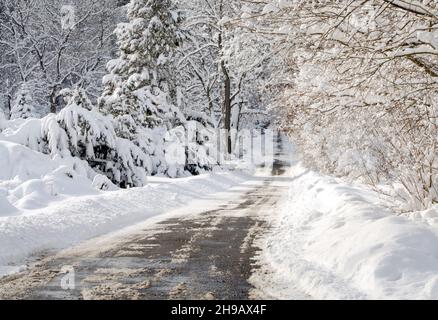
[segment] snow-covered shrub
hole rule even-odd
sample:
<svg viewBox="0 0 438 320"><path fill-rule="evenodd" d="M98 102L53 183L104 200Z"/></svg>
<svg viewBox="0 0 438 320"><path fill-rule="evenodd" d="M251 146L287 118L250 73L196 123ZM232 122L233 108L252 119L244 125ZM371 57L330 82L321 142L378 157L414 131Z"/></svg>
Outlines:
<svg viewBox="0 0 438 320"><path fill-rule="evenodd" d="M187 157L186 170L192 174L196 175L212 169L219 164L217 153L217 136L213 126L204 115L199 115L197 118L192 115L188 118L189 120L186 126L187 130L187 146L186 155Z"/></svg>
<svg viewBox="0 0 438 320"><path fill-rule="evenodd" d="M183 126L179 126L172 129L166 132L164 142L164 154L167 168L166 169L166 174L170 177L174 177L183 176L187 159L186 154L186 131Z"/></svg>
<svg viewBox="0 0 438 320"><path fill-rule="evenodd" d="M110 191L117 190L117 188L106 176L99 174L95 176L92 183L93 187L97 189L97 190Z"/></svg>
<svg viewBox="0 0 438 320"><path fill-rule="evenodd" d="M100 113L91 103L83 90L77 89L71 91L64 91L63 95L67 98L67 105L58 115L51 114L41 119L29 119L5 130L0 138L24 145L36 151L51 155L53 157L69 158L74 157L84 161L97 172L106 176L114 183L122 187L135 186L144 186L147 182L147 175L153 171L150 159L141 149L129 140L117 137L113 124L113 119Z"/></svg>
<svg viewBox="0 0 438 320"><path fill-rule="evenodd" d="M22 118L25 119L35 116L35 111L34 102L30 91L27 84L23 83L17 93L11 109L11 117L10 115L11 120Z"/></svg>
<svg viewBox="0 0 438 320"><path fill-rule="evenodd" d="M65 108L56 116L56 120L60 127L66 133L69 149L71 154L87 161L92 167L106 175L114 182L123 187L130 186L141 186L146 184L147 170L150 170L149 158L131 142L117 137L111 118L103 115L95 109L87 97L84 91L80 90L75 90ZM65 143L61 141L60 150L61 154Z"/></svg>
<svg viewBox="0 0 438 320"><path fill-rule="evenodd" d="M147 175L152 172L152 166L150 157L147 155L138 147L130 141L118 137L116 141L115 152L113 156L114 162L103 162L101 171L108 175L112 181L122 187L143 186L147 183Z"/></svg>
<svg viewBox="0 0 438 320"><path fill-rule="evenodd" d="M407 109L402 113L396 113L391 115L391 125L385 126L385 130L378 130L379 134L384 136L385 140L380 146L379 151L385 161L385 166L391 174L391 177L395 184L396 188L396 194L403 199L405 204L403 208L405 211L429 209L433 205L438 203L438 160L437 156L438 144L437 138L438 134L438 122L436 117L426 115L433 109L438 109L438 103L432 106L417 104L413 109Z"/></svg>
<svg viewBox="0 0 438 320"><path fill-rule="evenodd" d="M60 127L66 134L67 143L62 142L58 148L61 152L66 143L71 154L87 161L107 158L108 152L116 143L116 136L110 118L103 116L93 108L84 91L76 89L72 96L67 103L67 105L56 117L56 121Z"/></svg>

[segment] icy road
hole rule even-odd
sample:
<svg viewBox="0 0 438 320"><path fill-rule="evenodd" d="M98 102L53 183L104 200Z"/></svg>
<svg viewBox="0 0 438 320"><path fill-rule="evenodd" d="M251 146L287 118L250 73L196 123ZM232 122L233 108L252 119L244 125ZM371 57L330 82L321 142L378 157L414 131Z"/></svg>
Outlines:
<svg viewBox="0 0 438 320"><path fill-rule="evenodd" d="M287 171L290 164L287 156L278 151L272 167L264 170L252 180L230 190L190 206L113 234L97 238L53 255L44 256L27 270L0 280L0 298L5 299L239 299L266 298L262 290L251 285L248 279L258 267L255 258L260 250L256 241L268 231L273 216L286 196L290 179Z"/></svg>

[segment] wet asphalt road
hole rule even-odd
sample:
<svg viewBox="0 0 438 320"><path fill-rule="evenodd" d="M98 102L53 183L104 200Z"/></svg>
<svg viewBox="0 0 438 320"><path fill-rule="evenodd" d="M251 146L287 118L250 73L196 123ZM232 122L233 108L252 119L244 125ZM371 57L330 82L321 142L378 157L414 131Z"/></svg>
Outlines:
<svg viewBox="0 0 438 320"><path fill-rule="evenodd" d="M276 158L272 168L272 174L257 178L254 183L240 190L241 194L230 201L220 201L212 207L192 214L169 218L125 235L116 239L104 239L97 243L85 245L42 258L27 270L21 273L0 279L0 299L7 299L225 299L244 300L261 297L248 281L253 271L258 268L254 260L259 250L255 241L270 229L270 221L277 205L287 191L288 177L284 176L288 163Z"/></svg>

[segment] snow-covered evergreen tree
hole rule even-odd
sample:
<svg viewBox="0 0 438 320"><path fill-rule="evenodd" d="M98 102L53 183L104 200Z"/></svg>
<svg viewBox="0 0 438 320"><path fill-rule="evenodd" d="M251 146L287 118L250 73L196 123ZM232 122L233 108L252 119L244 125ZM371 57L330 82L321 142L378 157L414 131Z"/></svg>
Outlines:
<svg viewBox="0 0 438 320"><path fill-rule="evenodd" d="M192 111L188 116L187 133L188 131L188 141L186 151L187 163L186 161L185 169L192 174L196 175L213 169L213 167L218 165L219 160L217 152L217 135L210 117L200 112Z"/></svg>
<svg viewBox="0 0 438 320"><path fill-rule="evenodd" d="M169 63L175 49L181 40L181 35L178 29L178 15L169 0L133 0L127 5L128 17L128 23L119 24L115 32L117 36L120 52L120 57L107 63L110 74L104 78L105 89L99 104L102 111L115 117L117 124L117 131L121 136L135 140L139 127L154 128L160 126L165 126L169 129L184 122L184 118L180 111L174 106L176 96L173 83L170 81L172 72L169 68Z"/></svg>
<svg viewBox="0 0 438 320"><path fill-rule="evenodd" d="M203 106L190 101L186 98L192 96L183 94L180 98L180 104L186 117L187 121L185 125L186 135L186 157L185 170L194 175L210 170L215 166L218 165L217 142L218 144L214 119L208 109L208 104Z"/></svg>
<svg viewBox="0 0 438 320"><path fill-rule="evenodd" d="M132 0L127 6L128 22L119 24L115 32L118 38L119 52L119 58L113 60L108 63L109 74L104 77L104 91L99 103L99 109L105 114L114 116L114 125L118 136L134 142L150 159L153 165L150 174L169 174L165 158L165 137L166 131L184 124L186 120L182 112L175 106L177 99L175 80L175 73L172 69L171 60L182 39L182 35L179 29L180 16L169 0Z"/></svg>
<svg viewBox="0 0 438 320"><path fill-rule="evenodd" d="M11 110L11 120L13 120L21 118L26 119L35 116L35 112L34 103L31 93L27 85L28 84L23 83L17 92L16 97Z"/></svg>

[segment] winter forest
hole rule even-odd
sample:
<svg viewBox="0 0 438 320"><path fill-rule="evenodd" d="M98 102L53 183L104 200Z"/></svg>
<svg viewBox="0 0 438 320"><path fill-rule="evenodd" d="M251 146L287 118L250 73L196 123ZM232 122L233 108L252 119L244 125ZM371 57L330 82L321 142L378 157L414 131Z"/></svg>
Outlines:
<svg viewBox="0 0 438 320"><path fill-rule="evenodd" d="M433 1L254 1L235 0L143 1L102 0L96 1L77 1L72 5L56 0L2 0L0 4L1 98L0 128L2 140L12 141L51 156L70 157L84 161L84 165L122 187L145 185L147 175L164 175L175 177L208 171L222 162L217 150L232 152L233 144L218 147L214 132L217 128L238 131L243 128L260 128L275 123L292 136L309 164L327 173L353 180L359 179L400 200L400 210L415 210L428 208L438 200L437 189L435 83L438 39L435 30L438 9ZM166 162L165 147L183 138L188 126L197 132L187 149L173 152L186 153L186 161Z"/></svg>
<svg viewBox="0 0 438 320"><path fill-rule="evenodd" d="M260 165L252 153L258 139L266 152L269 139L282 135L291 143L303 166L346 185L360 186L394 217L409 217L433 210L438 203L438 5L434 0L68 0L0 0L0 229L16 222L1 219L23 218L20 213L52 207L53 203L79 196L110 197L106 192L129 192L129 205L136 206L141 188L149 188L151 209L169 210L172 201L188 201L195 194L222 191L238 182L220 181L231 172L249 172ZM161 183L178 184L178 192L167 189L153 189ZM430 296L438 297L438 281L428 283ZM10 260L10 250L0 248L0 264ZM110 230L105 227L89 230L84 239ZM19 251L20 258L31 251L29 238ZM215 187L198 179L213 174ZM119 218L124 227L139 217ZM252 164L242 161L248 151ZM70 245L74 238L68 238L60 246ZM437 221L438 214L428 216L429 221ZM21 221L20 228L30 222Z"/></svg>

